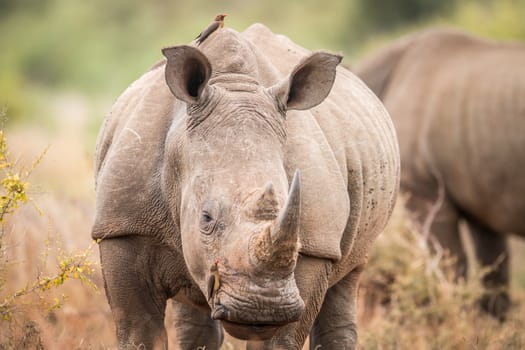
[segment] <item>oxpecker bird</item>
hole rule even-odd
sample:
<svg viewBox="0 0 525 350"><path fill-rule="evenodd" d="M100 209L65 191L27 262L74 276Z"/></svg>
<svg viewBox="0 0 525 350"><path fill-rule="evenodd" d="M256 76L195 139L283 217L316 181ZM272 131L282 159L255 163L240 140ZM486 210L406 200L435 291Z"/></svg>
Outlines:
<svg viewBox="0 0 525 350"><path fill-rule="evenodd" d="M214 21L203 31L196 37L196 43L198 47L202 42L203 42L213 33L219 29L224 27L224 18L228 15L226 14L220 14L216 16Z"/></svg>
<svg viewBox="0 0 525 350"><path fill-rule="evenodd" d="M217 259L210 269L211 274L208 281L208 300L213 300L214 297L218 290L220 286L220 280L219 276L218 267L219 260Z"/></svg>

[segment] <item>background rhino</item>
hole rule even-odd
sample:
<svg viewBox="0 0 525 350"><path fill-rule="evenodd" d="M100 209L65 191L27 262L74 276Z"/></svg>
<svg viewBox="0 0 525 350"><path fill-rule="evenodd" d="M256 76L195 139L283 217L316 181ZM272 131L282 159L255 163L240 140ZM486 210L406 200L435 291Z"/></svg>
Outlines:
<svg viewBox="0 0 525 350"><path fill-rule="evenodd" d="M458 276L466 276L466 256L458 229L458 220L465 219L472 236L477 257L483 266L495 264L495 270L485 276L483 281L489 292L482 300L482 307L502 318L509 306L508 292L502 290L509 282L509 252L504 234L511 232L525 236L525 46L517 43L506 43L487 41L450 29L435 29L399 39L358 65L356 72L382 100L392 117L398 133L402 163L401 189L410 193L408 205L421 223L439 206L430 230L458 259Z"/></svg>
<svg viewBox="0 0 525 350"><path fill-rule="evenodd" d="M258 24L241 33L222 28L199 47L179 46L162 50L168 61L156 65L123 93L111 110L100 133L96 152L97 210L92 236L101 239L100 248L106 292L115 319L120 349L143 343L147 348L165 346L164 312L167 299L173 298L177 339L180 349L217 349L222 341L222 325L235 337L248 339L248 349L300 349L312 328L312 346L353 348L356 343L355 304L357 279L367 261L367 252L375 237L382 231L393 208L399 182L399 155L393 126L383 106L367 87L348 71L337 67L342 57L320 52L313 54Z"/></svg>

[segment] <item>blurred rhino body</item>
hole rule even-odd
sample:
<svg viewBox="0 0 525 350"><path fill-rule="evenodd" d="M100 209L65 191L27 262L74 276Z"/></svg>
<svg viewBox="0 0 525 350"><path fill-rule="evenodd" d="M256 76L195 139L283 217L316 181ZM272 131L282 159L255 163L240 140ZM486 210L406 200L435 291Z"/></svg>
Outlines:
<svg viewBox="0 0 525 350"><path fill-rule="evenodd" d="M120 349L142 344L148 348L163 348L168 343L164 323L166 301L172 298L178 348L183 349L218 349L223 339L222 325L232 336L248 340L248 349L300 349L312 329L312 344L330 348L335 341L353 349L356 341L355 302L358 276L366 263L368 249L389 218L397 193L399 177L399 157L395 133L387 112L368 88L347 70L337 67L342 57L322 52L311 53L257 23L242 33L223 28L199 47L179 46L162 50L167 60L156 65L133 84L117 99L99 135L96 154L97 210L92 237L101 240L100 249L106 292L115 319Z"/></svg>
<svg viewBox="0 0 525 350"><path fill-rule="evenodd" d="M357 73L381 99L392 117L398 133L402 163L401 190L410 193L408 204L422 223L428 217L434 202L443 201L434 219L430 230L449 251L458 258L458 276L466 276L466 255L458 230L458 220L465 219L473 239L477 257L483 266L495 264L496 270L483 278L488 291L482 302L482 306L496 316L503 317L509 306L508 294L500 289L508 286L509 276L508 268L509 252L504 233L525 234L525 46L517 43L503 43L484 40L450 29L434 29L400 39L363 62L357 69Z"/></svg>

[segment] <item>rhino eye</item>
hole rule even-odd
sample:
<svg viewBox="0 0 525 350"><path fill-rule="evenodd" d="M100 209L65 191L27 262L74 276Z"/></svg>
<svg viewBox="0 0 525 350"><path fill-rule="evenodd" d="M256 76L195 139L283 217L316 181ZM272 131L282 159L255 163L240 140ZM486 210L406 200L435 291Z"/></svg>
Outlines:
<svg viewBox="0 0 525 350"><path fill-rule="evenodd" d="M218 220L219 208L219 204L214 200L208 200L204 202L200 216L200 220L199 224L201 233L206 235L210 235L215 229Z"/></svg>
<svg viewBox="0 0 525 350"><path fill-rule="evenodd" d="M205 211L202 214L202 219L203 223L209 223L213 221L213 218L210 213L209 213Z"/></svg>
<svg viewBox="0 0 525 350"><path fill-rule="evenodd" d="M215 227L215 220L209 212L205 211L203 211L201 215L200 224L200 230L203 234L210 235L213 231Z"/></svg>

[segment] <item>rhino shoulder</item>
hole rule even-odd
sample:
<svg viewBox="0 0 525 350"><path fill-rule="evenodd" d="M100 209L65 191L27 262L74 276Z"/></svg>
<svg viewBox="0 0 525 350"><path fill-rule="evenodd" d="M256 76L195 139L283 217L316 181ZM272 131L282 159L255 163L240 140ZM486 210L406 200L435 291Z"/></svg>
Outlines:
<svg viewBox="0 0 525 350"><path fill-rule="evenodd" d="M95 152L95 178L96 180L104 162L107 154L114 140L119 134L124 126L132 115L132 111L136 106L145 90L148 90L153 82L158 80L158 68L162 66L160 61L156 64L147 72L129 86L126 89L116 100L105 117L97 137Z"/></svg>
<svg viewBox="0 0 525 350"><path fill-rule="evenodd" d="M176 101L166 85L162 65L145 74L131 85L116 101L106 119L105 124L98 138L96 156L96 181L97 203L95 221L92 233L93 238L111 237L130 234L150 234L173 230L173 227L166 227L170 215L162 196L161 185L161 170L164 153L164 145L167 132L177 110L182 108L182 103Z"/></svg>

